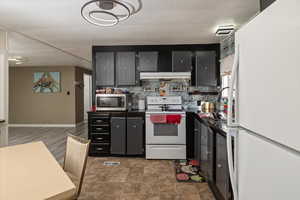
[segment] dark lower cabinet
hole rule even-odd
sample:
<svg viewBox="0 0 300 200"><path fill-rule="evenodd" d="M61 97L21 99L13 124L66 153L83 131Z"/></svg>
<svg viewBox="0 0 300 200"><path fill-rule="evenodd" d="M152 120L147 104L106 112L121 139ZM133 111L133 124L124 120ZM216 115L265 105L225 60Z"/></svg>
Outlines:
<svg viewBox="0 0 300 200"><path fill-rule="evenodd" d="M89 153L90 156L105 156L110 155L110 142L111 144L110 137L110 117L108 113L96 113L90 112L92 113L88 113L88 137L91 141L91 143Z"/></svg>
<svg viewBox="0 0 300 200"><path fill-rule="evenodd" d="M121 155L125 155L126 153L126 118L124 117L111 117L111 154Z"/></svg>
<svg viewBox="0 0 300 200"><path fill-rule="evenodd" d="M214 166L213 153L214 149L213 142L214 133L212 131L208 126L202 123L201 124L201 144L200 142L201 147L200 164L200 168L206 177L208 181L213 181L214 176L213 172L213 164Z"/></svg>
<svg viewBox="0 0 300 200"><path fill-rule="evenodd" d="M195 159L200 162L201 158L201 122L199 122L199 121L195 119L194 122L194 159Z"/></svg>
<svg viewBox="0 0 300 200"><path fill-rule="evenodd" d="M228 165L227 158L227 152L226 141L226 137L222 135L217 133L216 136L216 170L215 168L216 174L216 178L215 183L219 191L226 200L230 199L231 195L230 190L230 182Z"/></svg>
<svg viewBox="0 0 300 200"><path fill-rule="evenodd" d="M207 181L217 200L232 200L232 191L230 183L229 171L228 166L227 156L226 133L216 127L210 125L203 120L196 117L194 119L194 159L198 160L200 164L200 169L202 173L205 177Z"/></svg>
<svg viewBox="0 0 300 200"><path fill-rule="evenodd" d="M129 155L143 155L144 153L144 121L142 117L128 117L127 120L127 146L126 144L127 149L126 154Z"/></svg>
<svg viewBox="0 0 300 200"><path fill-rule="evenodd" d="M89 156L102 156L117 155L122 156L126 155L131 156L143 156L145 152L145 142L144 117L145 113L141 112L130 112L132 113L124 112L89 112L88 114L89 120L88 137L91 141Z"/></svg>

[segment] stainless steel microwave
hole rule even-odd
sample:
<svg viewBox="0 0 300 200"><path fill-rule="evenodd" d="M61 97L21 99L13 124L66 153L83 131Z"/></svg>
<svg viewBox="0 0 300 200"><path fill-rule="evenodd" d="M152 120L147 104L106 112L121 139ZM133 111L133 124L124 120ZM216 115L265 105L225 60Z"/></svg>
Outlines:
<svg viewBox="0 0 300 200"><path fill-rule="evenodd" d="M96 110L99 111L126 111L128 106L128 98L126 94L96 94Z"/></svg>

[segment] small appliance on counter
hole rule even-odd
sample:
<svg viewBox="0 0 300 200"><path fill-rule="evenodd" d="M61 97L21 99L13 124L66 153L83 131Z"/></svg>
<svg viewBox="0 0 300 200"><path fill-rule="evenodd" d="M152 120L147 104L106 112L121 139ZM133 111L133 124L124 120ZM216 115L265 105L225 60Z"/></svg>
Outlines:
<svg viewBox="0 0 300 200"><path fill-rule="evenodd" d="M138 110L145 110L145 100L143 99L139 99L138 102Z"/></svg>
<svg viewBox="0 0 300 200"><path fill-rule="evenodd" d="M216 111L216 108L215 103L211 102L201 102L201 111L204 113L212 113Z"/></svg>
<svg viewBox="0 0 300 200"><path fill-rule="evenodd" d="M96 111L125 111L128 109L129 103L129 95L127 94L96 94Z"/></svg>

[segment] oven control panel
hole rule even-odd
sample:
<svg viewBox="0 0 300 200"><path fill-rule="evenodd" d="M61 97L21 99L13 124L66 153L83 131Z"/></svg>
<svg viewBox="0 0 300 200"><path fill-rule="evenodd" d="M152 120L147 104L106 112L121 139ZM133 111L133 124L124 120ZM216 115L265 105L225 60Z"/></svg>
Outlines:
<svg viewBox="0 0 300 200"><path fill-rule="evenodd" d="M182 97L180 96L174 96L162 97L152 96L148 96L147 99L147 104L150 105L166 105L170 104L177 105L181 105L182 103Z"/></svg>

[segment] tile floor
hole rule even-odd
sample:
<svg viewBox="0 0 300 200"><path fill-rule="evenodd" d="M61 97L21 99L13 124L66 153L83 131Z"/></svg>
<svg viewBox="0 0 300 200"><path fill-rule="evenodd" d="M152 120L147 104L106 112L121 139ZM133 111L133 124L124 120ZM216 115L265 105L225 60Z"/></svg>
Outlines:
<svg viewBox="0 0 300 200"><path fill-rule="evenodd" d="M205 183L178 183L175 178L175 173L172 161L152 160L146 160L142 158L113 158L115 157L96 158L90 157L88 161L82 192L79 200L214 200L213 196L207 184ZM114 161L122 163L118 166L107 166L103 165L103 161Z"/></svg>

